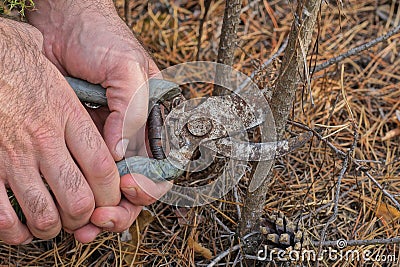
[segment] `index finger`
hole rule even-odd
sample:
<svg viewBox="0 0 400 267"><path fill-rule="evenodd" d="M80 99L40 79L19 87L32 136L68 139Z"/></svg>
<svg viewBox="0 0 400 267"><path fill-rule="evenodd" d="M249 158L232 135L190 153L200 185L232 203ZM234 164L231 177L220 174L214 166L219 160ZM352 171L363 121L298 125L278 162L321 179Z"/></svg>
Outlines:
<svg viewBox="0 0 400 267"><path fill-rule="evenodd" d="M76 109L71 113L66 122L65 139L69 150L78 164L88 183L94 195L96 206L116 206L120 201L121 196L119 187L120 183L120 177L114 160L101 136L86 110L76 99L79 104L73 107Z"/></svg>
<svg viewBox="0 0 400 267"><path fill-rule="evenodd" d="M123 72L125 76L120 76L119 72L108 75L110 80L105 84L107 91L108 106L110 110L110 114L105 122L104 129L104 138L111 152L116 160L121 160L123 157L130 140L145 123L147 119L148 98L147 67L141 66L139 62L125 61L126 68Z"/></svg>

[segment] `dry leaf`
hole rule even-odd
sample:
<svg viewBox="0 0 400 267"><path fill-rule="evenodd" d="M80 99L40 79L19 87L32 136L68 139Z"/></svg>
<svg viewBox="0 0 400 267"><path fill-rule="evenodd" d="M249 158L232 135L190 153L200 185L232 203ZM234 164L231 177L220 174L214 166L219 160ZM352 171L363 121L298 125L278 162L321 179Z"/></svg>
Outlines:
<svg viewBox="0 0 400 267"><path fill-rule="evenodd" d="M399 135L400 135L400 128L396 128L396 129L391 130L385 134L385 135L382 139L382 141L385 141L395 137Z"/></svg>
<svg viewBox="0 0 400 267"><path fill-rule="evenodd" d="M400 212L393 206L389 204L385 203L380 203L377 208L376 212L376 216L381 218L382 222L385 224L387 224L396 221L400 218Z"/></svg>
<svg viewBox="0 0 400 267"><path fill-rule="evenodd" d="M194 252L199 254L206 259L209 260L213 258L212 252L208 249L204 247L193 239L192 237L189 237L187 241L188 241L188 246L194 250Z"/></svg>
<svg viewBox="0 0 400 267"><path fill-rule="evenodd" d="M397 210L397 208L387 203L383 203L380 200L378 204L376 201L369 197L365 196L360 196L357 192L353 194L363 200L365 200L368 207L372 209L376 209L375 212L375 216L379 218L380 218L381 222L386 226L390 223L397 222L400 217L400 211Z"/></svg>

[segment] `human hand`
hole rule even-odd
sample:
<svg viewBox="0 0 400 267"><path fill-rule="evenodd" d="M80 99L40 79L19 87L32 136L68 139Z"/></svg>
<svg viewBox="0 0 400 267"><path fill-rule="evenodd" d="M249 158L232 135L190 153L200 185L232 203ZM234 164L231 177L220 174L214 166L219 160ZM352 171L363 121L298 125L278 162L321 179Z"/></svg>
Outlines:
<svg viewBox="0 0 400 267"><path fill-rule="evenodd" d="M116 161L122 160L129 140L129 150L134 151L138 154L145 154L144 137L144 125L147 119L148 92L147 79L157 74L159 70L130 30L119 17L111 0L91 0L87 1L65 0L55 1L37 1L34 11L28 13L29 22L40 30L44 37L44 53L57 67L63 74L82 79L107 88L108 111L102 110L91 112L98 126L105 125L102 129L104 139ZM125 121L128 125L123 125Z"/></svg>
<svg viewBox="0 0 400 267"><path fill-rule="evenodd" d="M88 111L102 134L107 145L115 160L121 160L127 148L130 155L147 155L145 143L145 123L147 119L148 89L146 81L150 77L158 74L158 69L129 29L118 16L111 0L93 0L87 1L60 0L56 1L37 1L36 9L28 14L29 22L39 29L44 35L44 48L45 54L58 68L63 74L83 79L95 84L100 84L107 89L108 108L101 108ZM91 219L92 224L75 231L75 237L82 242L92 241L102 229L118 232L128 228L135 219L143 205L148 205L164 194L170 187L170 183L160 183L156 184L143 176L134 174L121 177L121 188L129 202L123 199L118 207L105 207L96 209Z"/></svg>
<svg viewBox="0 0 400 267"><path fill-rule="evenodd" d="M28 25L0 18L0 101L0 156L2 160L0 164L0 239L10 244L28 244L34 236L43 239L51 238L57 235L62 226L67 230L72 232L88 223L95 207L116 206L120 201L119 175L112 156L91 119L59 71L42 53L43 39L39 31ZM20 221L9 201L6 189L7 187L12 190L26 218L26 226ZM54 199L43 182L43 176L53 193Z"/></svg>

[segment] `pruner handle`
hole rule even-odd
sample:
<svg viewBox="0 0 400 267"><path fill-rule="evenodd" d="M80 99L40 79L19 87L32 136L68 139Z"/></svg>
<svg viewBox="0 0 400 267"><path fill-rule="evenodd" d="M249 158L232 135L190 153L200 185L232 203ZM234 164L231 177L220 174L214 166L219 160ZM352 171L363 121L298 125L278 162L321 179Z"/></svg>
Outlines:
<svg viewBox="0 0 400 267"><path fill-rule="evenodd" d="M156 182L159 182L165 180L172 180L178 176L183 172L177 168L166 159L154 159L143 157L133 157L119 161L117 164L118 169L121 176L130 173L129 172L142 174ZM165 101L168 101L182 94L178 84L164 80L151 78L153 79L149 79L149 112L150 112L148 120L151 121L154 114L153 107ZM107 102L106 89L99 85L93 84L83 80L70 77L66 77L66 80L75 92L80 101L103 106L107 106ZM154 156L159 149L159 148L153 146L154 142L150 142L150 146ZM149 140L151 140L152 136L148 136ZM162 114L157 114L158 118ZM149 131L149 134L153 132L155 131Z"/></svg>
<svg viewBox="0 0 400 267"><path fill-rule="evenodd" d="M65 77L67 81L81 101L106 106L107 104L106 89L99 85L93 84L83 80L75 78L69 77ZM178 85L172 82L165 80L152 78L148 80L149 92L149 110L156 102L163 102L167 100L173 99L181 94L181 90Z"/></svg>

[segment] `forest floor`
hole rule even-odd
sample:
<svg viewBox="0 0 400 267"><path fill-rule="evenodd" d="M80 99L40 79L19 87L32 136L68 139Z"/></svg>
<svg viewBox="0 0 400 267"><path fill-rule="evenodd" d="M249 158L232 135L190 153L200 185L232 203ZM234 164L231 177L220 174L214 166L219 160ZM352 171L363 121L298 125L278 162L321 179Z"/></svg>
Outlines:
<svg viewBox="0 0 400 267"><path fill-rule="evenodd" d="M344 160L323 141L314 138L305 147L277 160L265 205L265 212L280 211L299 225L310 241L319 241L324 227L335 212L334 198L339 193L336 219L327 228L325 240L362 240L394 238L400 235L400 212L384 192L400 202L400 41L398 34L373 47L326 69L313 74L311 78L311 97L307 88L299 89L291 120L319 129L322 136L337 149L346 153L352 145L355 131L359 134L348 170L338 185L338 179ZM36 240L28 246L9 246L0 242L0 265L40 266L207 266L214 259L237 244L237 232L240 211L249 181L248 173L232 192L210 204L191 208L179 208L158 202L148 207L131 228L132 241L122 242L119 234L104 233L90 244L81 244L65 231L51 241ZM197 59L199 26L205 10L203 1L186 0L164 1L138 1L132 1L130 14L124 14L124 1L115 1L122 18L128 20L133 30L152 54L160 69ZM384 34L400 23L400 9L398 1L350 0L346 1L325 1L315 33L314 49L309 57L310 67ZM280 63L281 53L267 68L260 67L284 44L292 23L295 6L291 1L244 0L234 67L247 75L254 72L257 84L263 89L273 84ZM364 259L342 260L321 259L320 266L399 266L400 258L399 244L391 243L344 247L343 251L371 252L373 259L387 259L368 263ZM216 61L225 1L212 1L205 20L199 55L199 60ZM241 250L236 249L215 263L224 266L243 266ZM200 89L188 88L186 94L194 97L211 95L212 87L207 85ZM300 133L302 129L289 124L287 132ZM254 266L275 265L265 262L253 262ZM318 251L318 244L309 244L306 248ZM303 262L308 267L316 262Z"/></svg>

